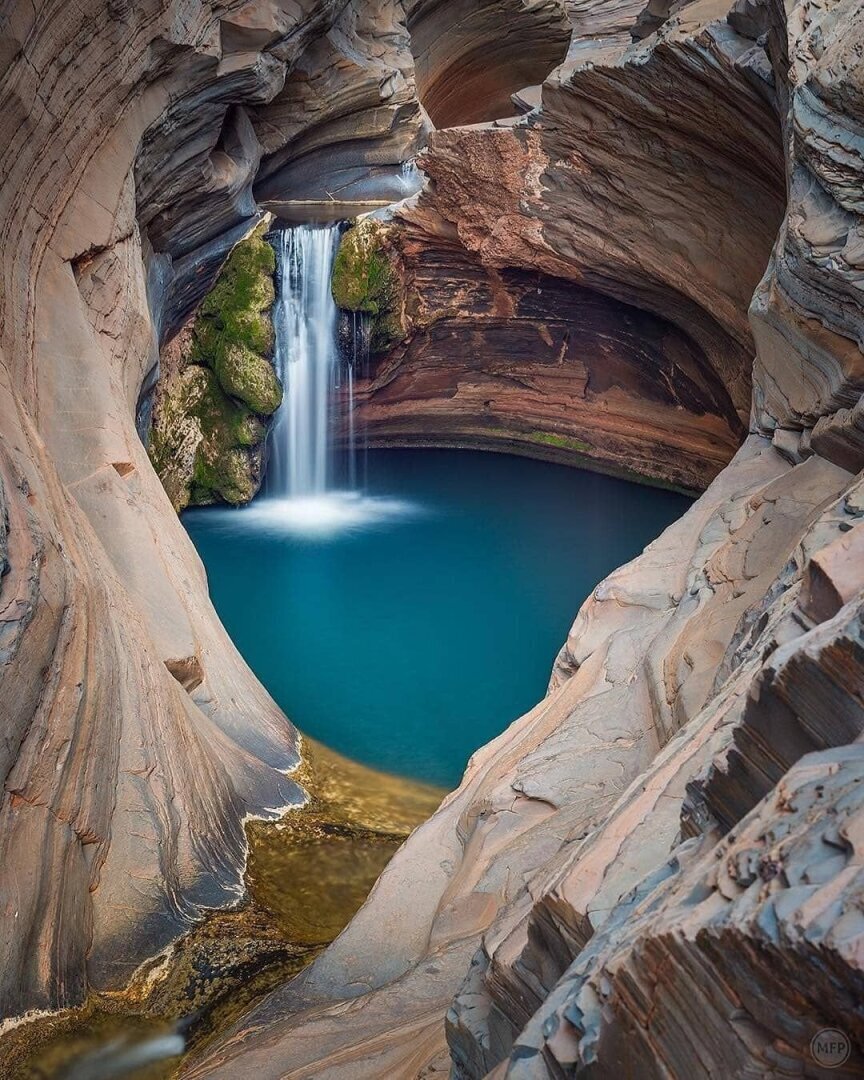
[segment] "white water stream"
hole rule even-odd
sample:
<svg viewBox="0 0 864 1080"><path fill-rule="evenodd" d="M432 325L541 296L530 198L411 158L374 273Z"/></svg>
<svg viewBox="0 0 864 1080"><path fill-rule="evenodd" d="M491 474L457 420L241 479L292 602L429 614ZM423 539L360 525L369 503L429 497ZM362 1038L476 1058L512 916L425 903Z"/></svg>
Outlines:
<svg viewBox="0 0 864 1080"><path fill-rule="evenodd" d="M331 292L332 269L339 242L339 225L317 227L303 225L280 230L275 241L280 272L280 292L274 314L277 370L285 388L285 398L274 425L267 491L280 497L305 498L323 495L330 486L332 463L330 454L334 385L338 364L336 335L337 311Z"/></svg>
<svg viewBox="0 0 864 1080"><path fill-rule="evenodd" d="M354 388L358 365L364 364L365 328L359 315L352 322L353 346L349 358L341 360L337 341L338 313L331 291L333 267L339 245L340 224L322 226L300 225L278 231L275 241L279 271L279 293L274 313L276 368L286 392L272 431L265 500L258 501L246 512L267 518L274 527L300 534L329 534L402 516L411 509L396 500L365 497L358 485L358 436L355 420ZM335 434L343 436L348 459L342 486L335 486Z"/></svg>

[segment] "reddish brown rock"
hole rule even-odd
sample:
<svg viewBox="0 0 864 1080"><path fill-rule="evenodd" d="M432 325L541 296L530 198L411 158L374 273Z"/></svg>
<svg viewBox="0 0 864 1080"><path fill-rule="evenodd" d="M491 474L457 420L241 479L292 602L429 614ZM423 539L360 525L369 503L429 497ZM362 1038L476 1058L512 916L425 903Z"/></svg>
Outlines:
<svg viewBox="0 0 864 1080"><path fill-rule="evenodd" d="M266 1076L412 1077L440 1069L443 1014L455 1077L479 1077L820 1075L810 1042L821 1026L840 1026L856 1045L843 1076L860 1074L859 766L857 745L864 723L861 580L854 559L864 508L856 452L862 307L851 260L858 223L860 58L855 4L776 6L701 2L663 11L661 30L633 47L622 41L623 5L591 6L605 40L574 39L569 60L544 86L542 111L519 124L438 133L426 161L432 187L402 214L407 246L425 236L434 280L452 282L455 306L474 307L492 328L513 294L490 286L518 270L563 279L664 319L698 346L742 422L749 405L749 299L764 271L780 212L783 150L793 182L775 256L757 290L751 316L759 355L753 413L759 427L686 516L633 562L600 584L583 607L556 665L547 698L474 757L460 788L397 854L352 925L306 973L256 1010L187 1075L228 1078L245 1065ZM434 409L439 391L463 383L442 376L442 348L432 348L437 323L421 309L404 376L394 357L380 362L366 408L395 425L390 393L405 411ZM431 362L411 368L412 348Z"/></svg>
<svg viewBox="0 0 864 1080"><path fill-rule="evenodd" d="M430 181L423 193L396 215L397 264L405 278L406 307L415 320L404 343L376 362L359 411L374 444L487 445L522 453L590 463L693 489L703 489L731 457L748 427L753 346L746 308L769 257L782 216L784 185L780 127L769 59L760 45L729 25L724 4L703 5L665 25L662 41L634 45L622 30L626 11L617 5L574 6L574 36L569 56L544 82L541 108L518 121L435 132L420 162Z"/></svg>
<svg viewBox="0 0 864 1080"><path fill-rule="evenodd" d="M486 268L460 245L412 232L396 234L393 258L402 283L402 308L410 327L407 338L386 355L372 356L369 378L358 381L356 422L365 428L371 445L467 446L502 450L592 467L663 482L690 490L702 490L733 454L744 432L739 418L699 347L684 333L664 319L571 282L536 271Z"/></svg>
<svg viewBox="0 0 864 1080"><path fill-rule="evenodd" d="M280 989L187 1069L187 1076L433 1076L554 1076L808 1075L810 1036L831 1023L861 1041L859 738L864 718L860 580L853 564L864 507L859 478L862 307L857 267L861 207L860 11L850 0L826 4L655 5L659 31L630 45L631 4L568 4L576 30L566 62L536 91L520 93L521 121L438 133L426 164L432 187L400 216L413 326L409 342L373 370L364 408L393 433L413 415L488 439L487 405L513 446L578 414L607 463L636 455L642 471L703 483L749 424L752 341L757 345L752 434L685 517L587 599L554 668L548 696L472 759L462 785L398 852L353 922L299 979ZM295 734L234 651L207 601L204 575L137 440L161 337L171 336L255 211L256 177L316 201L315 173L332 143L335 173L364 197L415 142L425 122L411 95L409 43L399 5L269 4L84 3L15 5L0 26L0 275L0 734L4 784L0 815L0 1001L4 1014L81 1000L89 986L114 987L207 907L236 897L245 853L242 816L273 813L300 794L284 773L296 762ZM547 51L561 11L544 2L486 8L514 13ZM515 55L506 40L485 100L501 95ZM476 353L455 371L445 351L448 333ZM355 127L364 133L354 178L345 159ZM453 72L478 70L473 15L468 62L456 57ZM289 132L292 102L309 112Z"/></svg>

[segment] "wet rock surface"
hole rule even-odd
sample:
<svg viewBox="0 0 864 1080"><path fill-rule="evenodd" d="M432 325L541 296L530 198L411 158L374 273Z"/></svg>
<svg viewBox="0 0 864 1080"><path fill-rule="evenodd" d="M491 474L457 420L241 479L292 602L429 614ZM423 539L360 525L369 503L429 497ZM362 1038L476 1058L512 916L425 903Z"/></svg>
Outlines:
<svg viewBox="0 0 864 1080"><path fill-rule="evenodd" d="M246 876L249 898L229 912L209 912L203 922L149 963L143 964L123 991L92 993L82 1007L20 1025L4 1036L1 1059L4 1080L91 1080L127 1074L152 1080L174 1076L183 1056L200 1054L209 1042L256 1001L303 969L350 920L388 859L412 829L433 811L444 794L437 789L371 771L306 740L298 778L315 796L282 823L248 823L249 856ZM133 1067L136 1057L152 1055L152 1064L137 1071Z"/></svg>
<svg viewBox="0 0 864 1080"><path fill-rule="evenodd" d="M0 18L0 232L0 461L3 576L0 580L0 866L0 1017L81 1003L89 992L121 988L137 967L198 921L203 910L237 902L247 851L244 817L277 817L305 796L288 774L298 764L297 735L232 646L209 602L204 573L138 438L149 428L160 346L169 342L210 289L228 253L261 217L252 191L263 162L277 148L259 138L265 107L309 73L309 53L321 39L361 27L349 48L353 73L375 89L354 100L353 122L375 127L392 74L402 72L399 97L418 118L401 8L307 0L297 4L151 2L132 4L89 0L79 5L11 3ZM193 456L194 435L177 430L179 472ZM268 119L268 133L284 148L299 134ZM321 125L340 110L335 93L319 111ZM245 466L228 472L240 487L250 474ZM248 399L233 378L232 401ZM388 160L401 169L399 140ZM374 174L358 149L357 168ZM256 441L259 433L244 429L241 441ZM235 444L228 465L241 465Z"/></svg>
<svg viewBox="0 0 864 1080"><path fill-rule="evenodd" d="M160 353L160 375L147 442L150 459L176 510L222 501L237 505L249 502L262 486L264 449L268 420L281 404L283 389L273 367L273 323L275 254L263 234L263 224L235 247L192 324L175 337Z"/></svg>

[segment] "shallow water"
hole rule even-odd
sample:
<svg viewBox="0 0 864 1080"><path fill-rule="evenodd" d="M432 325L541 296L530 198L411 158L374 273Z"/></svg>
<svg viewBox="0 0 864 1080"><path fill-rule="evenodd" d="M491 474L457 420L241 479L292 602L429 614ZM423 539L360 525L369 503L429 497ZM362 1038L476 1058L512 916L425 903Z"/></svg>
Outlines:
<svg viewBox="0 0 864 1080"><path fill-rule="evenodd" d="M457 784L470 755L543 697L554 658L580 605L603 576L638 553L690 505L685 496L557 465L483 452L436 450L387 450L368 453L366 497L347 494L295 501L260 499L242 510L208 509L188 511L182 518L207 568L213 600L233 639L266 687L301 730L343 754L377 768L451 787Z"/></svg>

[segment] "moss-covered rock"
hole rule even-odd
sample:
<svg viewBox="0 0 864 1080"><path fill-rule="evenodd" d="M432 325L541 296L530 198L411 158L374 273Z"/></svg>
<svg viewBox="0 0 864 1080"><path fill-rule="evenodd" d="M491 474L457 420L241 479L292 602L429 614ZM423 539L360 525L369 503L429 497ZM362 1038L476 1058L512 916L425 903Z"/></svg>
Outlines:
<svg viewBox="0 0 864 1080"><path fill-rule="evenodd" d="M244 345L235 343L220 351L215 364L215 371L220 384L225 393L247 405L254 413L265 416L273 414L281 404L283 393L282 386L271 364L265 359Z"/></svg>
<svg viewBox="0 0 864 1080"><path fill-rule="evenodd" d="M594 449L591 444L571 436L548 432L535 431L528 434L528 438L535 442L541 443L562 449L570 450L582 453L589 452Z"/></svg>
<svg viewBox="0 0 864 1080"><path fill-rule="evenodd" d="M193 366L181 369L171 365L171 354L163 356L162 371L153 418L148 449L151 460L174 507L177 512L189 504L190 482L194 471L197 452L203 436L200 424L195 414L209 371Z"/></svg>
<svg viewBox="0 0 864 1080"><path fill-rule="evenodd" d="M257 492L260 485L260 462L249 450L238 446L225 449L211 457L210 448L206 446L196 459L190 498L190 505L206 505L216 501L214 496L235 506L249 502Z"/></svg>
<svg viewBox="0 0 864 1080"><path fill-rule="evenodd" d="M393 250L389 242L389 230L387 224L367 217L359 221L343 234L334 264L332 290L335 303L344 310L366 314L370 320L370 347L373 353L385 352L404 336L401 307L401 282Z"/></svg>
<svg viewBox="0 0 864 1080"><path fill-rule="evenodd" d="M195 348L199 358L210 364L220 350L239 344L261 355L270 356L273 346L273 326L269 313L275 300L274 277L276 266L275 252L265 237L265 225L260 225L251 235L236 246L222 270L215 286L202 303L194 328Z"/></svg>
<svg viewBox="0 0 864 1080"><path fill-rule="evenodd" d="M280 407L283 389L269 358L273 347L273 327L270 313L274 300L275 254L265 237L262 225L234 249L191 326L164 350L149 447L151 459L176 510L222 501L234 504L248 503L260 487L264 443L268 418Z"/></svg>

